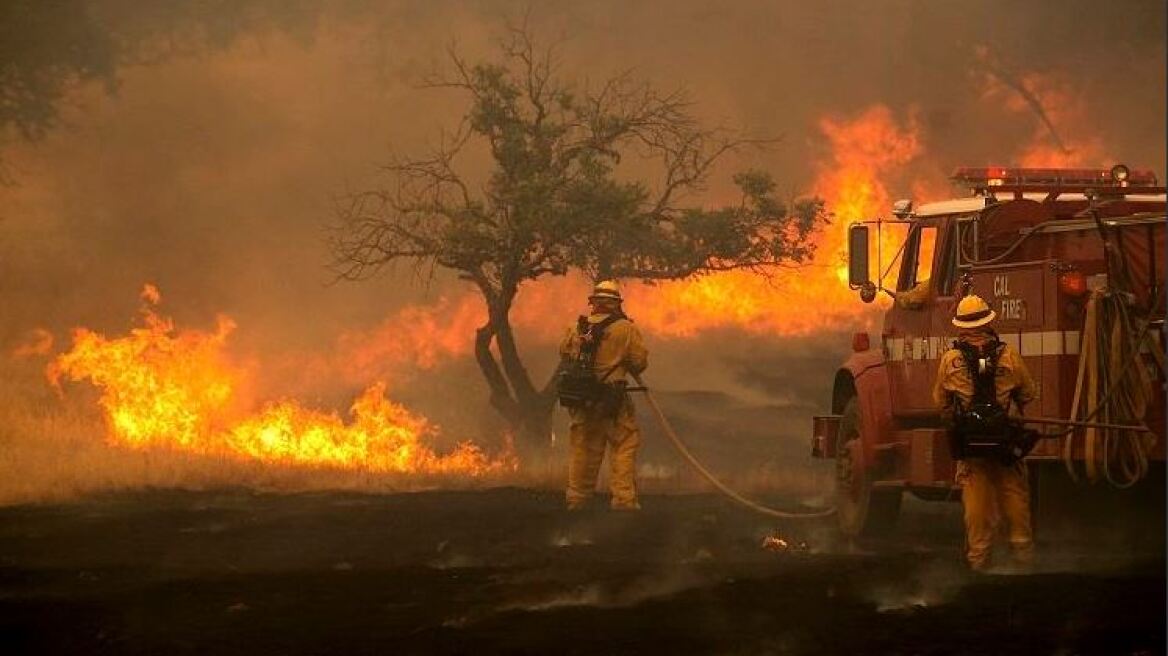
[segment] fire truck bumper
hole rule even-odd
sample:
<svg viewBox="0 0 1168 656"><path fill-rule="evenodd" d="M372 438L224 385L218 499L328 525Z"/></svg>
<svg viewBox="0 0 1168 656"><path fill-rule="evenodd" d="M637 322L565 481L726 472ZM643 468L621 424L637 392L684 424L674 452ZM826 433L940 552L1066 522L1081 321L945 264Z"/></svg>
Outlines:
<svg viewBox="0 0 1168 656"><path fill-rule="evenodd" d="M820 415L813 417L813 434L811 442L811 456L817 458L834 458L842 415Z"/></svg>

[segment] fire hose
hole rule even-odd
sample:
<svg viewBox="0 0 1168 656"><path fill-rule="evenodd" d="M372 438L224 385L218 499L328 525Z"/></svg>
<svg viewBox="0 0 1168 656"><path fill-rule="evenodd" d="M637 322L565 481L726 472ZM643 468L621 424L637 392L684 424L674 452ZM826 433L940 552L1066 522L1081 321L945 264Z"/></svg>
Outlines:
<svg viewBox="0 0 1168 656"><path fill-rule="evenodd" d="M1093 199L1088 214L1093 218L1104 248L1107 276L1112 284L1112 290L1093 290L1086 306L1078 372L1070 419L1078 418L1081 400L1085 402L1086 419L1101 418L1103 422L1142 423L1149 405L1154 403L1153 384L1144 357L1145 345L1161 375L1166 371L1163 354L1156 344L1146 344L1154 320L1159 314L1164 294L1151 293L1154 299L1137 337L1129 307L1135 299L1133 284L1123 243L1104 222ZM1100 470L1109 484L1118 488L1129 488L1147 475L1149 468L1149 453L1159 437L1146 429L1139 431L1096 430L1093 426L1085 431L1083 437L1084 466L1087 479L1093 483L1098 481ZM1063 461L1072 480L1079 481L1074 462L1074 430L1069 430L1063 446Z"/></svg>
<svg viewBox="0 0 1168 656"><path fill-rule="evenodd" d="M629 389L632 391L638 391L643 393L662 430L673 446L686 462L692 467L709 483L721 493L741 505L765 515L782 519L815 519L831 516L836 512L835 507L819 511L802 512L792 512L775 509L750 500L728 486L711 473L690 451L674 430L649 389L638 374L632 374L639 387Z"/></svg>
<svg viewBox="0 0 1168 656"><path fill-rule="evenodd" d="M633 374L638 386L628 388L628 391L642 392L660 426L671 444L687 463L692 467L711 485L720 492L738 504L765 515L782 519L816 519L830 516L836 513L836 508L800 513L778 510L748 499L721 481L696 458L674 430L648 387L639 375ZM1037 418L1022 418L1023 423L1069 426L1072 430L1085 427L1091 430L1099 429L1119 431L1147 431L1146 427L1139 425L1101 423L1100 422ZM1042 437L1061 437L1061 435L1047 435Z"/></svg>
<svg viewBox="0 0 1168 656"><path fill-rule="evenodd" d="M1107 294L1095 290L1087 302L1079 366L1070 418L1077 419L1082 406L1088 420L1097 417L1103 422L1118 422L1124 424L1140 424L1151 401L1152 382L1142 362L1145 342L1149 336L1150 321L1135 338L1125 296L1117 293ZM1088 481L1095 483L1101 475L1111 486L1127 489L1146 476L1149 468L1148 454L1157 437L1141 425L1142 430L1119 430L1110 426L1089 426L1083 433L1084 473ZM1073 459L1076 430L1066 431L1061 457L1069 474L1076 483L1081 479ZM1148 349L1160 371L1164 370L1163 356L1154 344Z"/></svg>

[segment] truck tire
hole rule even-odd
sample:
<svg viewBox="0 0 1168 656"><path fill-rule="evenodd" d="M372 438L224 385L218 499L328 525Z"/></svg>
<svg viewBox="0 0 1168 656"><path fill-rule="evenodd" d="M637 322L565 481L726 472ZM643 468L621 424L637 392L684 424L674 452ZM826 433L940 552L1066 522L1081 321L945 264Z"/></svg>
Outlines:
<svg viewBox="0 0 1168 656"><path fill-rule="evenodd" d="M851 538L872 536L886 533L894 527L900 511L902 494L901 489L882 489L873 487L873 473L864 467L860 452L859 415L859 400L853 396L845 406L838 431L836 455L835 495L838 528L844 535Z"/></svg>

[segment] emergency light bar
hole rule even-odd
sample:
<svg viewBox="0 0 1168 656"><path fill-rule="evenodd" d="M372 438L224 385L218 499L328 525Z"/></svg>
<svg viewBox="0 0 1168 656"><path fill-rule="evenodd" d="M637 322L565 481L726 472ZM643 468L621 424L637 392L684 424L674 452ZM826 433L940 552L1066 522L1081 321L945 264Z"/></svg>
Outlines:
<svg viewBox="0 0 1168 656"><path fill-rule="evenodd" d="M1046 189L1068 191L1077 188L1085 189L1128 188L1156 188L1158 183L1155 173L1149 170L1139 171L1129 170L1125 165L1118 165L1109 169L1069 169L990 167L962 167L957 169L950 178L954 183L964 185L976 190L992 190L998 187L1024 187L1035 190Z"/></svg>

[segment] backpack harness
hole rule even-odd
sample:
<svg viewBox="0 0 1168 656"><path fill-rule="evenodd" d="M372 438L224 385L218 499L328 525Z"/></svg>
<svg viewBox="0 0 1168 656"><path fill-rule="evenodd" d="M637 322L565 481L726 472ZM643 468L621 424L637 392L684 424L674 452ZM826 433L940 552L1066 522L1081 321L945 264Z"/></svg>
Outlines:
<svg viewBox="0 0 1168 656"><path fill-rule="evenodd" d="M601 341L609 326L621 319L629 320L624 314L617 312L596 323L589 323L584 315L578 318L576 330L580 340L580 347L577 355L563 363L557 373L557 394L560 404L566 408L593 408L600 407L614 415L624 398L626 384L623 380L611 384L605 381L620 364L619 362L600 376L595 371L595 359Z"/></svg>
<svg viewBox="0 0 1168 656"><path fill-rule="evenodd" d="M997 401L996 380L1000 360L1005 344L996 339L980 347L957 340L952 347L960 351L974 388L973 394L967 407L956 397L950 445L952 456L957 459L978 458L994 459L1008 465L1016 462L1028 454L1038 440L1038 433L1023 427L1021 423L1010 417L1008 410Z"/></svg>

